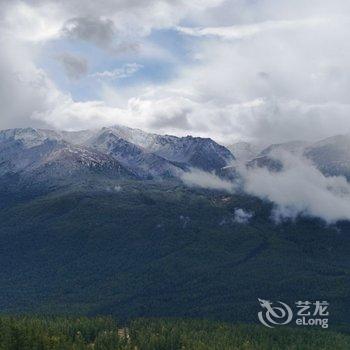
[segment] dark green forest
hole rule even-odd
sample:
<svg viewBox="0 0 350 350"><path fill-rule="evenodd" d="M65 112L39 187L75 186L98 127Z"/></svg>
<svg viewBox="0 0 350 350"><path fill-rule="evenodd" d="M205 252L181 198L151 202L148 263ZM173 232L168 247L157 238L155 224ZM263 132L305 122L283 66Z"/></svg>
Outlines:
<svg viewBox="0 0 350 350"><path fill-rule="evenodd" d="M83 350L87 349L106 350L211 350L331 350L346 350L350 348L350 336L328 331L297 330L292 328L266 329L261 326L249 325L233 325L211 321L195 320L166 320L142 319L131 322L126 326L118 324L114 319L105 317L89 318L46 318L1 316L0 321L0 350Z"/></svg>
<svg viewBox="0 0 350 350"><path fill-rule="evenodd" d="M0 319L0 350L93 349L167 350L174 349L260 350L349 349L350 299L350 224L342 221L336 225L326 225L319 220L299 217L294 221L276 223L271 220L272 204L240 193L235 194L191 188L165 181L161 184L120 181L91 186L87 183L75 186L33 191L33 185L20 189L3 186L0 190L0 307L3 315ZM292 306L298 300L325 300L329 302L329 330L318 327L296 328L281 327L270 329L258 325L257 313L261 310L258 298L285 302ZM234 212L239 207L254 214L248 225L234 221ZM20 317L4 315L25 315Z"/></svg>
<svg viewBox="0 0 350 350"><path fill-rule="evenodd" d="M257 299L280 300L292 305L299 300L328 300L330 329L336 325L346 327L350 324L350 228L348 223L328 226L317 220L299 218L294 222L274 223L271 219L271 204L243 194L229 194L221 192L187 188L173 183L144 184L129 181L107 184L91 188L88 184L41 193L37 190L32 194L33 185L11 193L7 187L1 187L0 220L0 309L5 313L52 315L113 315L125 321L142 317L212 319L231 322L255 323L260 306ZM249 224L241 224L234 221L233 213L237 207L255 213ZM122 190L114 191L117 184Z"/></svg>

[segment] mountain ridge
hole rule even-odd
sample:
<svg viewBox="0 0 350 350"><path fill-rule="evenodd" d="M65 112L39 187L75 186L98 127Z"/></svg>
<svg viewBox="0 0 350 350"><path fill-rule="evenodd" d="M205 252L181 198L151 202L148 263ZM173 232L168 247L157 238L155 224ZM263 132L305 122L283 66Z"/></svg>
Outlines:
<svg viewBox="0 0 350 350"><path fill-rule="evenodd" d="M190 136L180 137L169 135L161 135L148 133L138 129L134 129L122 126L113 126L94 130L68 131L28 128L9 129L0 131L0 174L5 174L12 171L25 174L38 162L49 162L59 155L58 150L67 155L67 159L73 160L72 154L75 153L76 162L88 168L102 166L108 160L112 166L114 158L117 166L123 167L127 170L123 174L131 173L142 179L172 177L180 177L182 172L193 167L206 171L216 171L233 161L234 157L229 150L210 139Z"/></svg>

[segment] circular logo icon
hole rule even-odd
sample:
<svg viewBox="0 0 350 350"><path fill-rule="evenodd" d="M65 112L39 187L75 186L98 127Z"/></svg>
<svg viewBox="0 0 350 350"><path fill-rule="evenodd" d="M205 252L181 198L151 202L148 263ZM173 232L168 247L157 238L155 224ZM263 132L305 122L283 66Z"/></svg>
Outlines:
<svg viewBox="0 0 350 350"><path fill-rule="evenodd" d="M267 327L272 328L276 325L285 325L291 322L293 317L293 313L290 307L286 304L280 301L274 303L267 300L259 299L258 300L263 310L258 313L258 317L261 323Z"/></svg>

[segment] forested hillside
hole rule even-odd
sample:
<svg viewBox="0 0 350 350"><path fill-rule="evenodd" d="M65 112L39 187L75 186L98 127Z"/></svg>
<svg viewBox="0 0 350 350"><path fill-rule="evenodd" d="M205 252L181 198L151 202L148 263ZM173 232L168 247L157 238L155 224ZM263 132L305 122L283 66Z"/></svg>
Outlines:
<svg viewBox="0 0 350 350"><path fill-rule="evenodd" d="M343 223L328 227L320 221L303 219L277 224L270 219L271 208L269 204L243 194L229 195L223 192L192 189L172 183L158 183L120 182L117 189L107 184L103 187L94 189L76 187L32 196L23 189L17 196L3 194L2 199L9 201L0 211L0 264L0 307L3 312L84 315L113 315L125 319L144 317L174 317L211 318L236 322L257 322L257 312L261 309L257 299L280 300L292 304L299 300L327 300L330 304L330 325L349 323L350 256L349 224ZM253 214L248 223L243 222L234 215L239 209Z"/></svg>

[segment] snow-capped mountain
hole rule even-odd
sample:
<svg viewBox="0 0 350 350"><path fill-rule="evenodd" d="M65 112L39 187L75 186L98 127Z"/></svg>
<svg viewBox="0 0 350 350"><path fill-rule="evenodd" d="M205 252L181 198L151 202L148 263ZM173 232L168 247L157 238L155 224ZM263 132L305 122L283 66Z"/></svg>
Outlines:
<svg viewBox="0 0 350 350"><path fill-rule="evenodd" d="M216 143L213 139L188 136L184 137L178 137L170 135L162 135L147 133L138 129L133 129L122 126L116 126L109 128L105 128L111 133L120 138L140 147L146 151L152 153L172 162L202 169L202 170L211 171L222 168L235 159L228 149Z"/></svg>
<svg viewBox="0 0 350 350"><path fill-rule="evenodd" d="M111 156L125 166L130 169L140 177L142 178L153 177L165 177L178 176L182 170L167 160L153 153L151 153L141 147L118 136L112 130L105 128L85 142L85 144L91 147Z"/></svg>
<svg viewBox="0 0 350 350"><path fill-rule="evenodd" d="M29 128L27 129L17 129L0 132L0 175L15 174L39 180L44 179L64 177L72 177L83 173L88 174L99 173L108 176L132 176L132 173L121 165L117 160L110 156L101 152L81 146L71 144L62 139L61 135L56 132L48 130L38 130Z"/></svg>
<svg viewBox="0 0 350 350"><path fill-rule="evenodd" d="M235 157L239 160L245 161L251 167L266 167L273 171L280 171L284 166L275 155L286 152L305 157L309 159L326 175L343 175L350 179L350 135L339 135L314 143L298 141L271 145L256 155L257 148L247 143L237 143L231 148L232 152L210 139L189 136L179 137L168 135L158 135L122 126L114 126L97 130L69 131L58 131L28 128L20 129L12 129L0 131L0 176L15 174L39 179L50 178L78 177L84 174L91 176L97 175L112 178L156 179L180 177L183 172L193 168L198 168L205 171L214 171L220 176L231 178L237 176L234 163Z"/></svg>
<svg viewBox="0 0 350 350"><path fill-rule="evenodd" d="M350 179L350 135L338 135L323 140L313 144L304 150L304 154L308 159L312 160L315 165L326 175L342 175Z"/></svg>
<svg viewBox="0 0 350 350"><path fill-rule="evenodd" d="M45 177L45 173L48 177L68 176L73 173L84 172L91 174L98 172L107 176L120 176L144 179L151 178L178 177L185 171L193 167L208 171L215 171L229 164L234 158L229 150L210 139L189 136L185 137L179 137L146 133L140 130L119 126L104 128L97 130L88 130L75 132L46 130L29 128L23 129L13 129L0 131L0 176L6 174L13 173L29 176L36 174Z"/></svg>

